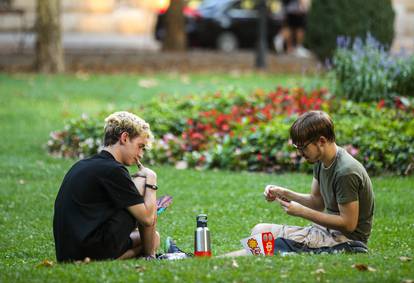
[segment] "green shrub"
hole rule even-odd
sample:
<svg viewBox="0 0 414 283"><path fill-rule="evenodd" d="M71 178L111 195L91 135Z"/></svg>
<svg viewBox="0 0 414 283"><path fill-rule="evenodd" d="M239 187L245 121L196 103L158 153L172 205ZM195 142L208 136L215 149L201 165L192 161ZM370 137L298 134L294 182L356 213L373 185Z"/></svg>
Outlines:
<svg viewBox="0 0 414 283"><path fill-rule="evenodd" d="M47 144L48 151L53 155L66 158L77 157L82 158L97 153L102 144L103 120L95 118L91 118L86 115L82 115L82 117L78 119L70 119L65 125L63 130L59 131L54 131L50 133L50 139Z"/></svg>
<svg viewBox="0 0 414 283"><path fill-rule="evenodd" d="M403 112L397 109L391 109L385 108L379 109L371 104L359 104L348 101L341 104L341 106L333 116L335 123L337 138L340 144L347 145L349 151L354 151L353 155L364 164L368 171L375 174L387 172L394 172L403 176L414 163L414 121L412 113Z"/></svg>
<svg viewBox="0 0 414 283"><path fill-rule="evenodd" d="M385 172L404 174L414 163L414 125L413 112L406 112L399 109L390 109L381 105L334 101L326 90L315 90L307 93L301 88L284 89L279 87L276 91L268 93L257 91L249 95L241 93L230 93L181 99L165 98L161 101L154 102L132 112L137 113L150 123L156 137L152 150L146 154L146 162L151 164L160 163L205 169L210 168L273 172L277 171L310 170L311 166L299 157L289 141L289 129L296 116L311 109L322 109L330 113L335 121L338 141L372 173L377 174ZM54 132L49 143L49 150L64 157L95 154L99 145L98 141L102 131L103 116L99 119L91 120L84 117L75 121L71 120L63 131ZM95 146L80 146L91 143Z"/></svg>
<svg viewBox="0 0 414 283"><path fill-rule="evenodd" d="M383 44L390 47L394 36L394 12L392 8L391 0L334 0L313 0L307 18L307 29L305 37L305 44L321 59L331 58L336 48L336 39L340 36L348 36L352 38L358 37L363 38L369 32Z"/></svg>

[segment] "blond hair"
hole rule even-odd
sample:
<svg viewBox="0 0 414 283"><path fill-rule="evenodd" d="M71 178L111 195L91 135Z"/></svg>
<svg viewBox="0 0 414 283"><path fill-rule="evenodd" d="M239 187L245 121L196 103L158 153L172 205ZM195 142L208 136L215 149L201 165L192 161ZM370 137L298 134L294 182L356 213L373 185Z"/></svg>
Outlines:
<svg viewBox="0 0 414 283"><path fill-rule="evenodd" d="M139 117L129 112L125 111L120 111L114 113L110 115L105 119L104 136L104 146L112 145L117 143L120 137L123 132L127 132L131 139L138 137L145 137L149 140L145 148L150 149L153 139L153 135L150 129L149 124Z"/></svg>

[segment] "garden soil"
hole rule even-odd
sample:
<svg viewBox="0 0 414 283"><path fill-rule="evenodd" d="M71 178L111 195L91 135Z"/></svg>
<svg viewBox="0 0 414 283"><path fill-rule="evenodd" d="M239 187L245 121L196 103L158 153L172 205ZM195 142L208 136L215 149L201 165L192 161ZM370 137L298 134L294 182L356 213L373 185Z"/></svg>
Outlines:
<svg viewBox="0 0 414 283"><path fill-rule="evenodd" d="M220 72L243 72L256 71L255 62L255 54L253 50L240 51L232 53L225 53L212 50L192 50L184 52L167 52L157 51L115 50L111 51L107 50L98 50L70 51L65 52L66 71L73 72L81 71L110 73L125 72L143 73L164 72ZM313 58L299 58L288 55L277 55L273 51L269 51L267 57L267 67L261 71L272 73L285 73L314 74L322 71L322 64ZM33 71L34 58L35 54L31 51L23 52L11 52L0 57L0 71L9 72Z"/></svg>

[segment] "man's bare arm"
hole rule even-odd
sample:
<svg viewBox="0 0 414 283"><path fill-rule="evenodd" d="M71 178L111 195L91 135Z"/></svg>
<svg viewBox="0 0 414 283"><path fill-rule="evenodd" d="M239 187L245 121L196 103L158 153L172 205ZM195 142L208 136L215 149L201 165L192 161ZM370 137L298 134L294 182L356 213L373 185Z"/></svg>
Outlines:
<svg viewBox="0 0 414 283"><path fill-rule="evenodd" d="M145 189L145 178L139 177L133 178L133 180L137 188L140 193L144 198L144 203L128 207L129 212L138 220L138 222L144 226L153 226L155 223L157 206L156 208L156 191L151 189Z"/></svg>
<svg viewBox="0 0 414 283"><path fill-rule="evenodd" d="M306 194L298 193L288 189L282 187L271 185L267 186L265 190L265 196L268 201L272 201L278 198L283 200L294 201L301 204L306 207L316 210L321 211L324 209L324 204L323 199L320 192L319 185L318 181L313 177L311 188L311 194Z"/></svg>
<svg viewBox="0 0 414 283"><path fill-rule="evenodd" d="M323 226L329 228L337 230L344 232L353 232L356 228L358 223L359 207L359 201L355 201L344 204L338 204L340 215L334 215L321 212L304 206L296 202L286 202L282 200L277 199L277 200L288 214L301 217Z"/></svg>

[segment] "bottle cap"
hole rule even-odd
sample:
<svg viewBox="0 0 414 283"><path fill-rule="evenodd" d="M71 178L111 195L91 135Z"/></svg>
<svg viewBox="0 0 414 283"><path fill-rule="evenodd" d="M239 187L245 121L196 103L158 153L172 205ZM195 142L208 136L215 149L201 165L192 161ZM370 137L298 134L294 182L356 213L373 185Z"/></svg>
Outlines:
<svg viewBox="0 0 414 283"><path fill-rule="evenodd" d="M200 214L196 217L197 223L197 227L207 227L207 215L205 214Z"/></svg>

